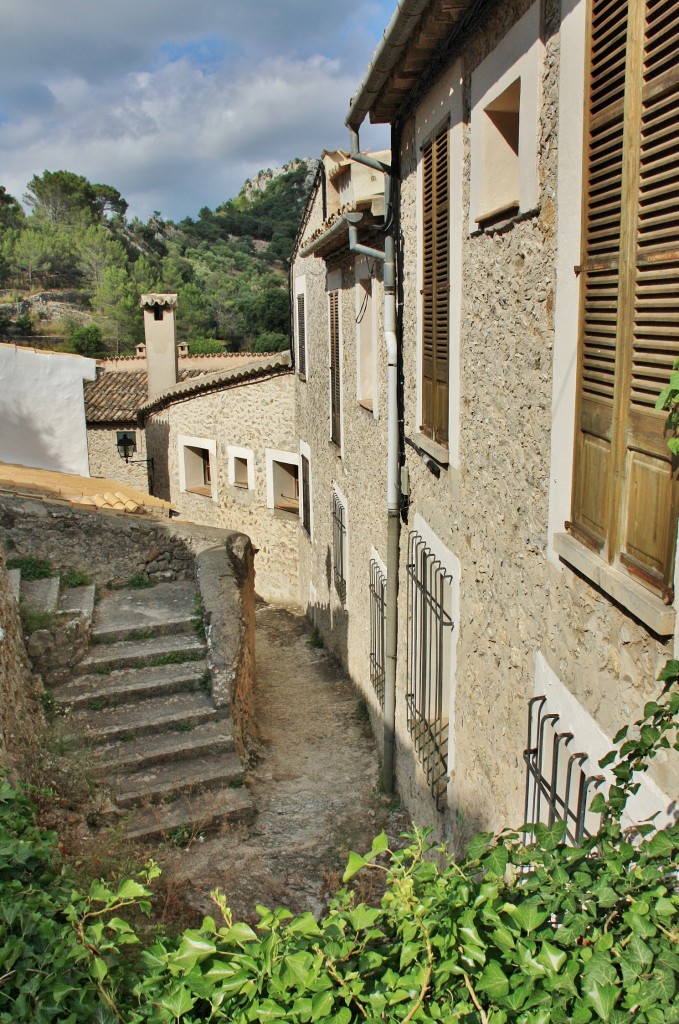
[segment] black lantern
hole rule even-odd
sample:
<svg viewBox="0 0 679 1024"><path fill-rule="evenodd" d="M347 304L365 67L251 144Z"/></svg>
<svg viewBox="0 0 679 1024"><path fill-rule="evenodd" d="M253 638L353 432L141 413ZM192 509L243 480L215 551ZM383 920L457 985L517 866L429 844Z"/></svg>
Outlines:
<svg viewBox="0 0 679 1024"><path fill-rule="evenodd" d="M120 456L127 464L135 453L137 448L135 434L130 432L121 432L117 433L117 448Z"/></svg>

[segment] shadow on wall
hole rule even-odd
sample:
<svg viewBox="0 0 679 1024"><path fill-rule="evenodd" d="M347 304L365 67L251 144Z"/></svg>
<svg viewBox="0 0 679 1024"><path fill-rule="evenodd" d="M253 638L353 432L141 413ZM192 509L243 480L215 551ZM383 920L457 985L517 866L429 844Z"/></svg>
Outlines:
<svg viewBox="0 0 679 1024"><path fill-rule="evenodd" d="M163 422L147 422L145 430L146 436L146 456L153 459L153 471L149 475L149 482L150 494L170 502L169 444L170 430L168 424Z"/></svg>
<svg viewBox="0 0 679 1024"><path fill-rule="evenodd" d="M36 430L35 410L21 405L18 400L5 393L0 420L0 461L25 466L65 472L78 472L68 463L71 452L61 449L55 436ZM82 443L83 447L85 443L84 437Z"/></svg>

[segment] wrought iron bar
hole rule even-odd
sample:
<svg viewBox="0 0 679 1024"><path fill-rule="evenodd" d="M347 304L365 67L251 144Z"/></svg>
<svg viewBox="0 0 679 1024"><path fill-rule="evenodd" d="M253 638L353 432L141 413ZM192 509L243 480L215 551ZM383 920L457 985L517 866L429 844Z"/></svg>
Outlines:
<svg viewBox="0 0 679 1024"><path fill-rule="evenodd" d="M386 579L379 564L375 559L370 559L370 668L371 682L381 707L384 711L385 659L386 590Z"/></svg>

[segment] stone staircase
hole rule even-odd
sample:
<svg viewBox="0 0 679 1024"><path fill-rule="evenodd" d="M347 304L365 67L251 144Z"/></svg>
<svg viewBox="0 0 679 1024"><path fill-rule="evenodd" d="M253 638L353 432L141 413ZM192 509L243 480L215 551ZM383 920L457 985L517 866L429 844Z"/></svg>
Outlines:
<svg viewBox="0 0 679 1024"><path fill-rule="evenodd" d="M92 612L92 645L67 682L53 689L54 700L68 714L67 731L73 742L89 748L97 772L110 791L114 808L111 817L120 820L129 839L161 838L181 829L183 835L206 833L228 823L251 821L255 811L243 780L242 764L234 749L229 719L211 700L205 638L196 632L196 590L193 582L167 582L146 590L121 590L102 597ZM22 600L33 603L40 595L20 584ZM72 604L80 599L71 589L57 600ZM36 581L52 585L52 580Z"/></svg>

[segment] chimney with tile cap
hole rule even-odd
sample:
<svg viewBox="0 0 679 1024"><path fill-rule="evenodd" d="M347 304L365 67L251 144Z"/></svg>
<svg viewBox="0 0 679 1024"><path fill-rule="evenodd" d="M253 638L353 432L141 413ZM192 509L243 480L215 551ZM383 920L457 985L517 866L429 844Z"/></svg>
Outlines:
<svg viewBox="0 0 679 1024"><path fill-rule="evenodd" d="M142 294L140 303L144 311L144 328L146 348L148 383L148 398L153 399L177 383L178 367L177 358L175 312L177 304L177 294Z"/></svg>

